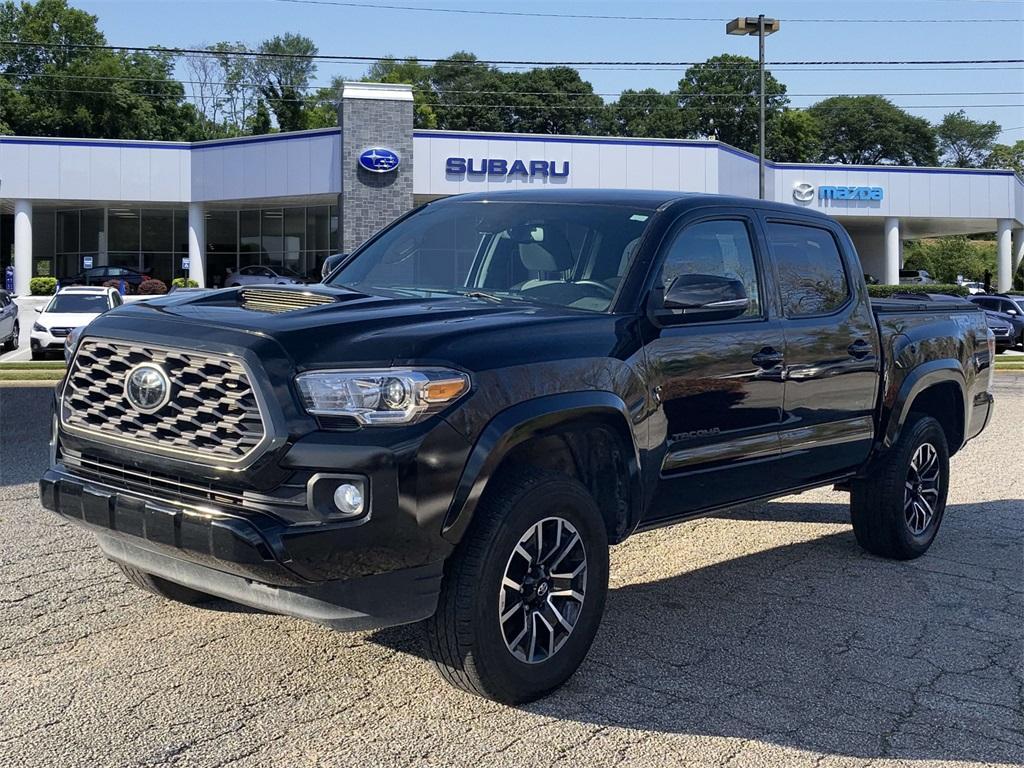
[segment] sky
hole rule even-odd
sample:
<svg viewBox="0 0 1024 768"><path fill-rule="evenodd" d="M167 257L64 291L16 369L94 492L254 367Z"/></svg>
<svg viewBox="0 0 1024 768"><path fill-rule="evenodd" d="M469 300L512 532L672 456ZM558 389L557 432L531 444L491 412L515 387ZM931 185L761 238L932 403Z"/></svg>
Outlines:
<svg viewBox="0 0 1024 768"><path fill-rule="evenodd" d="M225 40L257 45L262 40L291 30L312 38L322 54L438 58L468 49L482 59L521 60L699 61L724 52L757 57L757 39L725 35L724 20L740 15L764 14L781 20L781 31L767 39L767 61L797 61L1024 58L1024 0L911 0L826 2L819 0L704 1L693 0L355 0L367 4L412 6L427 9L469 9L544 14L698 17L712 21L623 20L482 15L343 6L286 0L71 0L71 4L95 14L110 44L188 47ZM1024 138L1024 64L1003 68L939 69L919 67L774 67L773 74L787 85L793 106L806 106L832 94L880 93L911 112L937 123L945 113L963 108L972 119L998 122L1006 130L998 139L1005 144ZM626 88L673 89L686 67L656 69L578 68L608 102ZM316 80L324 85L336 74L358 80L366 68L361 64L319 62ZM917 23L898 23L896 19L915 19Z"/></svg>

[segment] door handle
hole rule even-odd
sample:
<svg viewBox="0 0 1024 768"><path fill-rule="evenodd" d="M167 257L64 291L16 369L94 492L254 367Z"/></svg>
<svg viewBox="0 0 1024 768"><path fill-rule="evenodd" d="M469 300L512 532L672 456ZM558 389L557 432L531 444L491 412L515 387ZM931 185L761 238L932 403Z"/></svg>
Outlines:
<svg viewBox="0 0 1024 768"><path fill-rule="evenodd" d="M755 365L763 369L770 369L782 365L784 361L784 354L770 347L765 347L751 357L751 362Z"/></svg>
<svg viewBox="0 0 1024 768"><path fill-rule="evenodd" d="M869 343L862 339L857 339L848 346L848 352L850 356L856 359L864 359L872 353L872 348Z"/></svg>

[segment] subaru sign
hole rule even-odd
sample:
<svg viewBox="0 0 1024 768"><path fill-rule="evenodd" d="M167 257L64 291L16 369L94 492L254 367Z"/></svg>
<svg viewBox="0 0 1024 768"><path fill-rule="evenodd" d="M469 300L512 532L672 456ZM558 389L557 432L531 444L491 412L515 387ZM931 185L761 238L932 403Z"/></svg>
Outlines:
<svg viewBox="0 0 1024 768"><path fill-rule="evenodd" d="M827 200L860 201L882 201L884 197L884 189L880 187L854 186L818 186L816 196L814 185L804 182L794 184L792 194L795 201L805 203L810 202L816 198L820 201Z"/></svg>
<svg viewBox="0 0 1024 768"><path fill-rule="evenodd" d="M358 161L360 166L366 170L375 173L385 173L393 171L398 168L400 161L399 155L391 149L380 147L372 147L364 150L359 156Z"/></svg>
<svg viewBox="0 0 1024 768"><path fill-rule="evenodd" d="M481 176L509 178L517 177L526 178L567 178L570 170L570 161L552 161L536 159L526 161L519 159L510 162L505 159L480 159L457 157L449 157L446 161L446 174L451 175Z"/></svg>

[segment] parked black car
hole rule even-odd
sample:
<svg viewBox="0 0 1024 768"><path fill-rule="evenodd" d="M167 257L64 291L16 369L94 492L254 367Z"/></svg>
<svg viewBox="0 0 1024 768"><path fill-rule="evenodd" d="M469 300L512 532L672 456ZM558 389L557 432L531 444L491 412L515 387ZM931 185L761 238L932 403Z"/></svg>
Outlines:
<svg viewBox="0 0 1024 768"><path fill-rule="evenodd" d="M1014 330L1014 338L1013 343L1024 346L1024 296L1017 296L1005 294L979 294L969 297L971 301L988 310L1000 313L1006 317L1012 325Z"/></svg>
<svg viewBox="0 0 1024 768"><path fill-rule="evenodd" d="M90 286L100 286L111 280L122 281L136 289L143 281L150 279L148 275L128 268L115 266L99 266L84 270L76 275L60 281L62 286L75 286L79 285Z"/></svg>
<svg viewBox="0 0 1024 768"><path fill-rule="evenodd" d="M796 207L739 198L659 192L528 190L463 196L430 203L375 235L323 284L163 296L105 313L82 333L56 402L51 466L41 480L42 505L95 532L103 550L137 586L171 599L193 603L213 595L351 631L423 620L433 662L447 681L470 692L506 702L535 700L571 676L590 648L604 608L609 572L609 548L634 532L823 484L850 491L853 530L860 545L878 556L909 560L928 550L943 520L951 456L984 428L991 414L994 343L979 309L962 301L870 301L850 237L835 219Z"/></svg>

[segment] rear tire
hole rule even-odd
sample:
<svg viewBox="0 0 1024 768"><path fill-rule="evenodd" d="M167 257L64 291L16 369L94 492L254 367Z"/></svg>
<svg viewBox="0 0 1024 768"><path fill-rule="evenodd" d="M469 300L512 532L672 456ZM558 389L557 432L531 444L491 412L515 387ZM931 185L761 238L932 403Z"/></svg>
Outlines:
<svg viewBox="0 0 1024 768"><path fill-rule="evenodd" d="M425 624L430 655L439 674L453 686L476 695L512 705L532 701L552 691L571 677L585 657L596 634L604 608L608 577L608 541L604 519L585 486L564 474L532 469L511 469L492 480L466 534L446 564L437 611Z"/></svg>
<svg viewBox="0 0 1024 768"><path fill-rule="evenodd" d="M12 332L12 334L0 347L0 352L9 352L17 350L19 346L20 332L20 326L18 322L15 322Z"/></svg>
<svg viewBox="0 0 1024 768"><path fill-rule="evenodd" d="M163 579L138 569L118 563L120 569L128 580L136 587L165 599L190 605L200 604L215 599L213 596Z"/></svg>
<svg viewBox="0 0 1024 768"><path fill-rule="evenodd" d="M932 544L941 524L947 499L949 472L949 454L944 432L937 420L924 414L911 414L903 427L899 438L869 478L854 480L851 489L851 517L856 538L861 547L873 554L886 558L902 560L914 559L924 554Z"/></svg>

